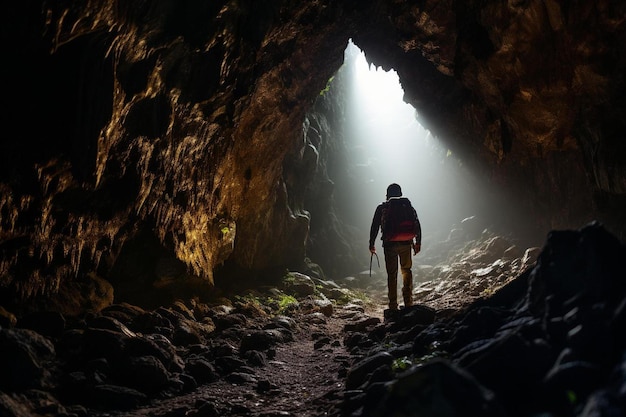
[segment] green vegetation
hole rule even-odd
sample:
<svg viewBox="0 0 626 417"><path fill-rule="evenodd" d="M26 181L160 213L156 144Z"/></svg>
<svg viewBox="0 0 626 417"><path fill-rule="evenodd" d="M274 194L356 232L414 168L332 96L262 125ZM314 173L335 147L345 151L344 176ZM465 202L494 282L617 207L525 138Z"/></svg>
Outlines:
<svg viewBox="0 0 626 417"><path fill-rule="evenodd" d="M424 355L416 359L416 364L419 364L427 362L436 358L440 358L448 356L445 352L441 351L436 351L429 354L425 355Z"/></svg>
<svg viewBox="0 0 626 417"><path fill-rule="evenodd" d="M324 96L330 89L331 84L334 78L334 76L332 76L327 82L326 87L320 91L320 96Z"/></svg>
<svg viewBox="0 0 626 417"><path fill-rule="evenodd" d="M395 372L401 372L406 370L414 363L407 357L406 356L399 358L395 359L392 363L392 370Z"/></svg>
<svg viewBox="0 0 626 417"><path fill-rule="evenodd" d="M282 280L284 284L291 284L295 282L295 278L291 273L290 271L286 271L285 275L283 276Z"/></svg>
<svg viewBox="0 0 626 417"><path fill-rule="evenodd" d="M279 298L276 301L278 305L278 313L283 314L293 306L298 304L298 302L296 298L290 295L282 294L281 294Z"/></svg>
<svg viewBox="0 0 626 417"><path fill-rule="evenodd" d="M417 366L425 363L437 358L444 358L448 356L447 352L440 350L435 350L430 353L419 357L410 357L406 356L395 359L392 363L391 367L394 372L401 372L407 370L413 366ZM386 349L390 349L394 344L394 342L383 345Z"/></svg>
<svg viewBox="0 0 626 417"><path fill-rule="evenodd" d="M243 304L254 304L256 305L261 304L261 300L258 296L251 293L246 293L248 294L240 295L235 295L234 298L236 302L239 302Z"/></svg>
<svg viewBox="0 0 626 417"><path fill-rule="evenodd" d="M577 396L575 392L571 390L568 390L566 393L569 402L573 405L577 403Z"/></svg>
<svg viewBox="0 0 626 417"><path fill-rule="evenodd" d="M349 291L353 294L353 298L356 299L361 300L364 304L373 303L373 301L369 295L365 292L360 290L351 290Z"/></svg>
<svg viewBox="0 0 626 417"><path fill-rule="evenodd" d="M253 292L242 295L235 295L234 300L238 303L259 309L268 312L272 311L278 314L284 314L291 309L298 306L298 302L295 297L282 293L271 295L263 295Z"/></svg>

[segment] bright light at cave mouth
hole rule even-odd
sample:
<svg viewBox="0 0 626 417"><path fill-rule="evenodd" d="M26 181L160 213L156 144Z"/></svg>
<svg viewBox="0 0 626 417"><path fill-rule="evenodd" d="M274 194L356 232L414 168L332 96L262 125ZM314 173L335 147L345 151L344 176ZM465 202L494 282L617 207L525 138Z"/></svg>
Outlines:
<svg viewBox="0 0 626 417"><path fill-rule="evenodd" d="M357 101L357 105L361 106L365 116L372 117L371 123L397 124L416 125L414 108L403 101L404 92L400 84L399 77L394 70L386 71L368 63L363 52L359 50L354 64ZM348 48L357 48L352 42ZM397 135L390 135L389 139L397 138Z"/></svg>
<svg viewBox="0 0 626 417"><path fill-rule="evenodd" d="M451 225L475 213L468 207L468 201L472 199L461 177L465 175L457 158L419 123L416 110L409 104L403 101L404 93L397 73L393 70L388 71L367 62L367 54L350 41L344 55L344 63L348 71L349 93L346 107L345 132L353 165L357 167L358 188L350 192L355 197L352 203L358 228L365 235L369 235L369 227L375 207L385 198L386 187L393 182L400 184L406 197L410 198L417 210L425 234L437 231L448 233Z"/></svg>

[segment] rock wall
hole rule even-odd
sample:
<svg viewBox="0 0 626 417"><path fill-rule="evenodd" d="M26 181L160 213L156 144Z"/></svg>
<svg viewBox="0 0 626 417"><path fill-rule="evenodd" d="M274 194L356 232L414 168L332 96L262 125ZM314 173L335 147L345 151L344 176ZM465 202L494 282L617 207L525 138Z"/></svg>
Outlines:
<svg viewBox="0 0 626 417"><path fill-rule="evenodd" d="M607 0L586 4L544 0L509 2L424 1L312 2L300 4L285 1L127 2L91 0L82 3L38 1L8 5L3 29L8 86L3 114L7 135L0 145L0 283L5 300L58 292L64 284L96 272L114 282L138 277L148 284L161 279L201 279L211 283L215 269L225 263L246 274L276 268L299 267L307 254L306 241L337 245L337 237L350 232L308 234L312 222L330 222L332 197L328 187L335 178L305 174L337 148L332 145L316 146L311 127L324 123L321 116L305 116L342 63L343 52L350 37L379 65L397 70L406 92L406 100L417 108L423 125L468 156L467 161L522 198L542 226L576 226L594 216L626 231L621 214L626 190L621 133L624 117L624 4ZM121 267L118 260L141 257L146 266L138 273ZM158 266L170 257L183 264L166 273ZM342 255L355 251L348 242L334 247ZM156 251L145 252L156 241ZM310 212L323 213L313 220Z"/></svg>

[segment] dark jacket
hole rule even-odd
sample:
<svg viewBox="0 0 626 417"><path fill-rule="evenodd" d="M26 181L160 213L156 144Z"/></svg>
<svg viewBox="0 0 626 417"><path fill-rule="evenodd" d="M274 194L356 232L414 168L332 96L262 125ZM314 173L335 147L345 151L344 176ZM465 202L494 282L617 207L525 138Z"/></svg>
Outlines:
<svg viewBox="0 0 626 417"><path fill-rule="evenodd" d="M410 202L406 197L393 197L378 205L375 211L370 230L369 246L373 247L379 230L381 227L382 215L383 209L388 202L392 199L402 199L406 200ZM413 211L415 215L417 230L417 234L415 238L415 243L421 246L421 225L418 218L417 214L413 207ZM387 235L386 237L384 229L381 234L381 238L383 247L389 242ZM408 244L413 241L407 241Z"/></svg>

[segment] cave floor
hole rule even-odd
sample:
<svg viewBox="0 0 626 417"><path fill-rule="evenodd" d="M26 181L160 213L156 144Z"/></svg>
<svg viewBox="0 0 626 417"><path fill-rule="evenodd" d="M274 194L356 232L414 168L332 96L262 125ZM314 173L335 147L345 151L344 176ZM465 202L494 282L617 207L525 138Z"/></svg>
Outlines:
<svg viewBox="0 0 626 417"><path fill-rule="evenodd" d="M384 335L376 343L385 343L391 323L385 319L387 289L384 268L376 268L358 273L350 280L338 280L332 288L347 297L340 301L334 297L322 297L326 303L332 301L332 310L312 314L301 306L286 314L291 322L291 338L273 346L263 363L257 366L251 366L210 383L201 384L192 391L170 398L158 398L136 409L121 411L104 411L92 415L101 417L136 416L167 417L257 416L262 417L287 416L309 417L345 415L345 407L355 393L346 388L347 375L376 345L361 346L351 338L356 333L362 334L362 340L371 340L373 334ZM443 251L451 254L445 262L434 263L427 253L420 257L414 268L413 300L415 305L432 309L438 320L446 320L462 311L477 300L489 297L521 274L534 260L520 251L517 258L504 258L502 254L493 250L498 238L475 241L471 246L461 245L458 251ZM260 311L270 307L257 304L248 316L245 332L263 328L269 317ZM240 287L231 298L241 300L243 291ZM263 297L247 298L253 304ZM502 251L510 246L507 241L502 243ZM264 289L245 289L253 294Z"/></svg>
<svg viewBox="0 0 626 417"><path fill-rule="evenodd" d="M293 316L296 323L292 341L275 345L275 355L263 366L255 367L249 380L230 382L224 379L200 386L192 392L171 398L157 399L138 409L115 412L109 411L92 415L103 417L140 416L163 417L186 416L257 416L261 417L284 416L312 417L341 415L341 407L346 395L345 383L347 370L359 359L351 354L345 342L346 328L361 322L363 331L368 330L385 321L384 312L387 300L383 284L377 287L362 290L367 301L357 304L334 305L333 314L327 317ZM422 283L417 285L418 290L416 303L445 311L457 310L475 300L465 291L423 291L420 297L419 289L433 284ZM429 300L421 304L419 297Z"/></svg>
<svg viewBox="0 0 626 417"><path fill-rule="evenodd" d="M321 322L315 321L297 320L297 329L294 333L294 341L278 344L275 349L275 356L268 360L266 365L254 368L254 375L249 381L229 382L222 379L216 382L200 386L193 392L173 398L155 400L141 409L93 414L99 416L175 416L196 415L265 416L298 416L302 417L330 415L337 411L344 388L345 375L340 374L349 365L350 355L343 342L345 324L351 322L354 315L353 307L336 307L334 314ZM364 314L371 317L382 316L382 310L370 304ZM215 412L206 412L207 408Z"/></svg>

